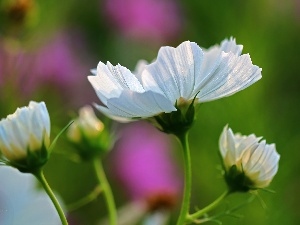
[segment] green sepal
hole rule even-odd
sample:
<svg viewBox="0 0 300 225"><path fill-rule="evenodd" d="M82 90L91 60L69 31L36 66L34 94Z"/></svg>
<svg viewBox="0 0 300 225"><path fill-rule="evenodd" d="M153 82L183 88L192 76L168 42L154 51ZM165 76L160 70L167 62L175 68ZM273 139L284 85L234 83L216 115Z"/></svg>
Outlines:
<svg viewBox="0 0 300 225"><path fill-rule="evenodd" d="M196 97L198 95L199 91L197 94L196 96L195 94L195 96L192 102L189 106L186 112L186 116L185 116L187 120L189 123L193 123L195 118L195 108L194 104Z"/></svg>
<svg viewBox="0 0 300 225"><path fill-rule="evenodd" d="M229 170L225 172L225 180L229 188L230 192L247 192L255 189L253 185L254 185L253 181L252 181L247 177L243 171L238 170L237 166L235 165L234 165L230 167Z"/></svg>
<svg viewBox="0 0 300 225"><path fill-rule="evenodd" d="M113 138L111 134L105 130L104 130L95 137L88 137L81 129L80 132L81 138L79 142L74 142L70 141L72 145L76 148L79 155L82 160L90 160L96 157L101 157L104 155L111 149L112 145L112 140Z"/></svg>
<svg viewBox="0 0 300 225"><path fill-rule="evenodd" d="M186 133L191 127L195 119L195 110L194 103L196 96L191 103L190 103L187 108L186 105L178 105L176 101L175 105L176 111L173 111L169 113L163 113L154 117L154 118L159 125L159 129L164 132L174 134L178 136L179 135Z"/></svg>
<svg viewBox="0 0 300 225"><path fill-rule="evenodd" d="M27 152L27 156L23 159L15 161L7 161L6 164L10 166L14 167L20 171L20 172L27 173L34 173L38 170L42 168L47 162L49 158L49 152L47 148L43 141L43 143L40 149L38 150L31 151L28 147Z"/></svg>

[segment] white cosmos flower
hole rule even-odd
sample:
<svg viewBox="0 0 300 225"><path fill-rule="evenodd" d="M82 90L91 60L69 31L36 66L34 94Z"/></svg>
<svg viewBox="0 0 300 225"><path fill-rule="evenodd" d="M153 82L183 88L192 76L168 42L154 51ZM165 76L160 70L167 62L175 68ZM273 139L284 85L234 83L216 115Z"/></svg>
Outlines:
<svg viewBox="0 0 300 225"><path fill-rule="evenodd" d="M239 134L233 134L232 130L226 126L225 126L219 140L219 146L221 154L222 155L227 178L227 182L230 186L234 186L239 188L254 189L267 187L270 183L277 172L280 156L277 152L274 144L266 144L265 140L260 141L261 139L252 134L248 136L243 136ZM244 174L242 180L240 174ZM239 184L233 182L235 182L242 182ZM234 166L235 170L231 170Z"/></svg>
<svg viewBox="0 0 300 225"><path fill-rule="evenodd" d="M45 149L48 149L50 142L50 120L48 112L46 106L44 102L36 103L38 102L31 101L27 107L22 107L17 109L15 113L7 116L7 118L0 120L0 150L4 158L9 161L14 162L18 162L26 159L29 153L34 153L40 151L45 151Z"/></svg>
<svg viewBox="0 0 300 225"><path fill-rule="evenodd" d="M0 178L1 182L0 189L0 224L5 225L61 225L60 219L50 199L47 195L43 190L37 190L36 185L35 178L31 174L27 174L21 173L17 170L13 168L5 166L0 166Z"/></svg>
<svg viewBox="0 0 300 225"><path fill-rule="evenodd" d="M136 117L141 118L151 117L162 113L168 113L177 110L175 106L176 103L191 101L196 96L196 102L205 102L210 101L231 95L239 91L244 89L257 81L261 78L261 69L252 64L249 54L241 55L242 45L237 45L232 37L230 40L224 40L220 46L214 46L208 50L202 49L194 42L185 41L176 48L166 46L160 49L156 60L152 63L146 66L144 62L139 64L135 74L119 64L115 66L108 62L106 65L100 61L96 70L92 70L93 75L87 77L95 90L97 95L103 104L103 106L97 105L97 109L109 116L115 119L129 120Z"/></svg>

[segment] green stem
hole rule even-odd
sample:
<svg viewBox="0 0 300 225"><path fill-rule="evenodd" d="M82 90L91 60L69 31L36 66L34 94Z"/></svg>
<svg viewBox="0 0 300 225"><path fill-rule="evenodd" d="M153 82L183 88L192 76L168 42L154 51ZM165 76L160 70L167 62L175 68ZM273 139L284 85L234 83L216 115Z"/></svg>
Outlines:
<svg viewBox="0 0 300 225"><path fill-rule="evenodd" d="M100 185L101 185L104 196L108 210L109 216L110 225L117 225L117 213L113 196L111 189L105 174L104 171L101 160L97 158L94 158L93 163L96 174Z"/></svg>
<svg viewBox="0 0 300 225"><path fill-rule="evenodd" d="M190 203L191 187L192 185L191 180L192 176L191 167L191 162L189 146L188 139L188 132L186 132L182 135L177 135L178 138L181 143L183 149L184 159L184 188L183 197L180 214L177 223L177 225L181 225L185 224L187 216L188 216L189 212Z"/></svg>
<svg viewBox="0 0 300 225"><path fill-rule="evenodd" d="M91 193L84 197L73 203L68 205L67 208L69 213L70 212L76 210L81 207L91 202L97 198L98 196L102 191L102 190L99 184Z"/></svg>
<svg viewBox="0 0 300 225"><path fill-rule="evenodd" d="M191 221L195 220L204 215L219 205L224 198L230 194L230 192L228 191L226 191L213 202L204 208L188 216L188 220Z"/></svg>
<svg viewBox="0 0 300 225"><path fill-rule="evenodd" d="M62 225L68 225L68 223L65 216L63 211L59 203L50 187L47 182L44 176L43 171L42 169L41 169L34 173L33 174L40 182L53 203L58 213L62 223Z"/></svg>

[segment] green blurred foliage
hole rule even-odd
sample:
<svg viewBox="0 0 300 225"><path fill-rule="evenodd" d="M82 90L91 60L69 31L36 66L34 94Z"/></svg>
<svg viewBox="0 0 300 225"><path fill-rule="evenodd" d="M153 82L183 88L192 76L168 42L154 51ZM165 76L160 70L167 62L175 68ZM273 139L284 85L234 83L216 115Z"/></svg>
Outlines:
<svg viewBox="0 0 300 225"><path fill-rule="evenodd" d="M269 189L275 190L276 194L260 191L259 195L268 208L263 208L259 198L236 212L244 217L238 219L227 216L221 219L224 224L266 225L271 224L287 224L291 225L300 223L300 204L298 192L300 188L299 170L300 166L300 131L299 127L300 85L299 67L300 57L298 45L300 38L300 6L297 0L275 1L265 0L239 1L205 0L181 0L180 4L184 13L183 31L178 36L178 40L172 40L162 44L176 46L184 40L194 41L206 48L231 36L235 37L238 43L244 45L244 53L249 53L254 64L262 68L263 79L251 87L231 97L200 105L198 109L197 119L190 133L190 138L193 167L193 182L192 207L203 207L212 201L222 193L225 187L219 168L221 164L218 153L218 139L223 127L227 124L235 131L246 135L253 133L266 139L268 143L276 143L277 149L281 157L279 170ZM90 58L90 63L96 67L98 61L110 61L114 64L119 63L133 70L136 61L142 58L152 60L156 55L161 43L150 44L142 41L136 41L124 38L112 28L103 14L102 2L96 0L84 1L64 0L40 0L33 2L32 15L24 26L8 30L6 20L1 19L1 37L15 40L26 48L34 48L35 44L54 32L65 29L74 28L83 33L87 51ZM58 141L56 149L46 167L45 173L52 187L59 192L67 204L72 202L92 191L96 184L92 167L89 163L79 164L69 160L60 153L73 151L63 137ZM76 109L63 102L57 93L41 94L20 99L14 90L9 92L10 87L1 88L0 116L4 117L14 111L16 107L28 104L29 100L42 100L46 102L52 121L52 138L67 124ZM85 222L81 224L92 224L107 213L101 195L97 200L73 213L76 218ZM250 196L244 193L228 197L228 204L223 204L214 211L218 212L243 202ZM112 184L117 197L117 205L122 206L125 198L116 184ZM174 150L178 162L182 164L180 148ZM107 157L104 162L110 162L106 167L109 171L113 165ZM1 18L3 18L6 5L2 4ZM91 104L94 100L87 100L86 104Z"/></svg>

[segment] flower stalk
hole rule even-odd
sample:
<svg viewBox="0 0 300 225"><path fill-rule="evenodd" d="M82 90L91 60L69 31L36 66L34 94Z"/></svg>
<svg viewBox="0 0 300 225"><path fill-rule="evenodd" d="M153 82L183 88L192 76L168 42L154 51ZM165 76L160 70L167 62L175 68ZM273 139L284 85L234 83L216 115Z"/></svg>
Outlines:
<svg viewBox="0 0 300 225"><path fill-rule="evenodd" d="M43 170L41 169L40 169L33 173L33 174L40 182L53 203L61 220L62 224L63 225L68 225L68 223L65 215L58 201L50 187L46 180L45 176L44 178Z"/></svg>
<svg viewBox="0 0 300 225"><path fill-rule="evenodd" d="M188 140L188 132L184 132L183 134L177 136L181 144L183 149L184 161L184 189L182 203L180 212L179 217L177 221L177 225L181 225L185 224L187 217L189 213L190 199L191 192L192 180L191 162L189 145Z"/></svg>
<svg viewBox="0 0 300 225"><path fill-rule="evenodd" d="M67 207L69 212L72 211L76 210L89 203L96 199L98 196L102 191L102 190L99 184L98 186L96 186L94 190L86 196L71 204Z"/></svg>
<svg viewBox="0 0 300 225"><path fill-rule="evenodd" d="M227 190L214 201L210 204L204 208L190 215L188 215L187 219L190 223L191 222L199 218L215 208L216 207L222 202L222 200L230 194L230 191Z"/></svg>
<svg viewBox="0 0 300 225"><path fill-rule="evenodd" d="M109 217L110 225L117 225L117 213L116 209L113 195L109 184L105 174L104 171L101 160L100 159L95 157L93 160L93 164L96 174L98 181L101 186L106 203L109 215Z"/></svg>

